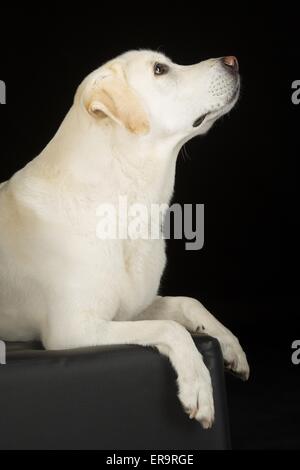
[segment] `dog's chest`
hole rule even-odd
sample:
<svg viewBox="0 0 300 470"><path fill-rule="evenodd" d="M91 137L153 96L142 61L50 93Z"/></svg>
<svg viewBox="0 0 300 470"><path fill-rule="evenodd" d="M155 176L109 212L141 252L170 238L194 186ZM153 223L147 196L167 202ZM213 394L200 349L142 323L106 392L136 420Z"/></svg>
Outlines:
<svg viewBox="0 0 300 470"><path fill-rule="evenodd" d="M121 307L118 319L130 319L147 307L153 300L157 294L162 274L166 263L164 240L145 240L139 239L137 240L124 240L122 244L123 270L123 280L121 292Z"/></svg>

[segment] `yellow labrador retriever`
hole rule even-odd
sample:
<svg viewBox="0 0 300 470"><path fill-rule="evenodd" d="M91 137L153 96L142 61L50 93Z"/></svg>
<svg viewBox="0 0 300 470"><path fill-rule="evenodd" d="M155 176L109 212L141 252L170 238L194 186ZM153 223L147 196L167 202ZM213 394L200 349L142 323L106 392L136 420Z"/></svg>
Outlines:
<svg viewBox="0 0 300 470"><path fill-rule="evenodd" d="M177 373L179 397L187 413L208 428L214 421L214 407L210 375L189 333L200 331L219 339L226 364L243 378L248 378L249 370L246 358L237 338L211 315L198 300L184 297L161 297L157 294L166 261L164 240L138 238L100 239L95 232L98 205L109 203L117 207L119 195L126 195L130 203L141 203L148 207L152 203L169 203L173 191L176 159L181 146L193 137L207 132L216 120L230 110L238 99L240 83L237 59L231 56L204 61L190 66L179 66L161 53L142 50L128 52L107 63L89 75L78 88L74 102L55 136L39 155L0 187L0 338L9 341L41 340L47 349L62 349L107 344L131 343L154 346L169 358Z"/></svg>

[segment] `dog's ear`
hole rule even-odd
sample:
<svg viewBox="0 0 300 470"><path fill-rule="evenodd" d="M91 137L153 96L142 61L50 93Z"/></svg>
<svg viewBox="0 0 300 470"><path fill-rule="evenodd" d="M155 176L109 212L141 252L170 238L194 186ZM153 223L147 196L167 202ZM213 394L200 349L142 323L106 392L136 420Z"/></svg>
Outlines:
<svg viewBox="0 0 300 470"><path fill-rule="evenodd" d="M150 128L149 121L145 110L144 110L139 98L130 87L128 84L121 65L119 64L112 64L108 70L108 74L95 80L85 98L84 103L87 110L90 114L99 119L107 117L124 126L131 132L140 135L148 133Z"/></svg>

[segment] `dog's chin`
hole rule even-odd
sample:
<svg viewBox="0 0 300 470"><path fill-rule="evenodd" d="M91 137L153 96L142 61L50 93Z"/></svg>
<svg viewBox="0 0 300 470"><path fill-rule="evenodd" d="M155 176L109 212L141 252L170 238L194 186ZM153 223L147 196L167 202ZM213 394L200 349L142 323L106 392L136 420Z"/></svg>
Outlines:
<svg viewBox="0 0 300 470"><path fill-rule="evenodd" d="M228 97L224 104L217 108L219 109L214 109L206 113L198 118L194 121L193 126L198 134L206 133L213 124L217 119L231 111L236 104L239 98L240 90L239 83L236 88Z"/></svg>
<svg viewBox="0 0 300 470"><path fill-rule="evenodd" d="M238 91L222 106L217 110L212 112L208 113L207 117L207 121L215 120L226 114L232 110L236 104L238 100L239 96L239 91Z"/></svg>

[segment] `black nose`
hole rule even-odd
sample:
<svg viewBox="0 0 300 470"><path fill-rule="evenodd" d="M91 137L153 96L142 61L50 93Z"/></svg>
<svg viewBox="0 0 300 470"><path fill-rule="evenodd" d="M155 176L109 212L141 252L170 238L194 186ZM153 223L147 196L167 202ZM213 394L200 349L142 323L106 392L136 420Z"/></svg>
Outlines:
<svg viewBox="0 0 300 470"><path fill-rule="evenodd" d="M237 73L239 70L239 66L237 58L234 56L226 56L221 59L221 60L224 66L228 69L235 73Z"/></svg>

